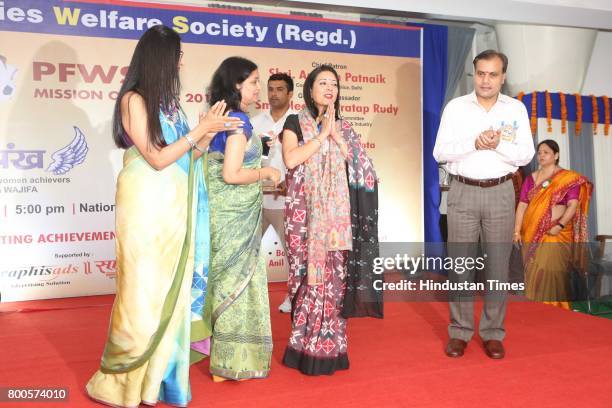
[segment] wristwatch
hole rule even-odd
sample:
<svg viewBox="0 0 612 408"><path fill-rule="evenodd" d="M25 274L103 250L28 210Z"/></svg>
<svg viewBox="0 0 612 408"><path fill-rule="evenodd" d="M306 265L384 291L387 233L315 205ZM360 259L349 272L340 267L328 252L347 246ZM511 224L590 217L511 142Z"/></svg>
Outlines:
<svg viewBox="0 0 612 408"><path fill-rule="evenodd" d="M439 183L440 187L449 187L450 181L450 175L447 169L444 164L439 164L438 168L439 170Z"/></svg>

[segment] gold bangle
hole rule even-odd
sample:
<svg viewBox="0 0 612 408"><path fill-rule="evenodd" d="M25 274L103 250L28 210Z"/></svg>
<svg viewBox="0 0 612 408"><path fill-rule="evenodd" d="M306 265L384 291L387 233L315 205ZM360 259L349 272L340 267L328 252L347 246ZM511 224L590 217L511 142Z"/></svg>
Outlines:
<svg viewBox="0 0 612 408"><path fill-rule="evenodd" d="M313 140L319 143L319 145L322 145L322 142L317 138L319 137L315 137L311 140Z"/></svg>
<svg viewBox="0 0 612 408"><path fill-rule="evenodd" d="M261 181L261 169L257 169L258 177L258 181Z"/></svg>

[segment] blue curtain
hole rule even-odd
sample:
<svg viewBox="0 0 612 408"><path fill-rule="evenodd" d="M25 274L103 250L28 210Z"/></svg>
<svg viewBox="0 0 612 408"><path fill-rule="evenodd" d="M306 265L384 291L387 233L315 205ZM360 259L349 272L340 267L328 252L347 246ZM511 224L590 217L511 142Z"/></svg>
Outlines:
<svg viewBox="0 0 612 408"><path fill-rule="evenodd" d="M440 229L440 214L439 210L440 198L438 171L438 165L433 156L433 150L444 104L447 79L447 64L448 30L447 26L428 24L410 24L408 25L423 27L423 159L424 185L424 222L425 242L442 242L442 235Z"/></svg>

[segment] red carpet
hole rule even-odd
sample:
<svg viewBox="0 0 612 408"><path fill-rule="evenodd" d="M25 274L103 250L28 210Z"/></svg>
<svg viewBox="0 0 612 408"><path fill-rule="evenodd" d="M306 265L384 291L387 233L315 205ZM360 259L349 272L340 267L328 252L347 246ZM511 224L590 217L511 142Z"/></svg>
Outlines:
<svg viewBox="0 0 612 408"><path fill-rule="evenodd" d="M206 362L191 368L192 407L527 407L612 407L612 321L534 303L510 302L507 319L506 358L499 361L487 359L477 338L470 343L463 359L448 359L443 352L446 339L447 309L445 303L387 303L385 320L355 319L349 321L349 353L351 368L330 377L307 377L280 364L288 336L289 316L278 313L276 307L284 297L284 284L270 284L274 346L272 374L268 379L214 384L208 375ZM100 405L90 402L83 391L86 382L97 367L104 343L113 296L94 297L0 304L0 386L64 386L70 389L70 401L66 403L12 404L0 402L0 406L83 407Z"/></svg>

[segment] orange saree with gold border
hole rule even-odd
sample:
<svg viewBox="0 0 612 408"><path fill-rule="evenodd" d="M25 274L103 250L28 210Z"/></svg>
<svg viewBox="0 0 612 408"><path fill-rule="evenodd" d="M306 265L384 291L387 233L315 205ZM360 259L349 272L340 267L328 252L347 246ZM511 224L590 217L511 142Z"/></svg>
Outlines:
<svg viewBox="0 0 612 408"><path fill-rule="evenodd" d="M530 299L556 305L568 309L571 296L570 283L570 270L575 269L584 271L586 266L586 256L583 243L587 242L587 217L593 185L586 177L570 170L562 169L549 180L534 186L528 194L529 204L525 212L521 229L521 236L524 243L523 252L525 267L525 276L526 296ZM554 206L560 204L570 189L580 186L579 203L574 216L556 236L548 233L558 220L551 220Z"/></svg>

